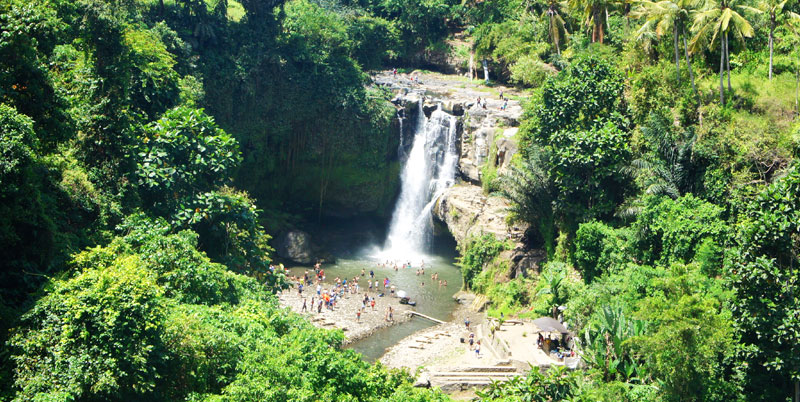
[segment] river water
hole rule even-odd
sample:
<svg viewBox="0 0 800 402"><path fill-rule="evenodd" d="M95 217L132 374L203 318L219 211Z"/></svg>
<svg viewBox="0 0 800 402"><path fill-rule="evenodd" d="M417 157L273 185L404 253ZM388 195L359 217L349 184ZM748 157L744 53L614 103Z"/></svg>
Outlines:
<svg viewBox="0 0 800 402"><path fill-rule="evenodd" d="M345 278L359 277L359 284L363 287L365 283L361 276L362 268L368 278L371 269L381 285L386 277L397 289L405 291L417 304L412 310L445 321L449 320L457 305L452 296L460 290L463 284L460 269L455 265L456 247L452 239L435 238L431 252L405 263L411 262L412 268L399 268L396 272L392 267L378 266L387 263L377 246L362 246L359 251L347 253L338 257L335 264L326 264L321 267L325 270L325 283L332 283L336 277ZM436 324L424 318L415 317L408 321L379 330L367 338L351 343L348 347L363 355L364 360L371 362L375 361L383 355L386 349L412 333ZM306 267L290 267L291 274L301 276L308 270L313 275L313 269ZM447 286L439 286L438 281L432 281L430 276L438 272L438 280L447 281ZM424 275L417 275L417 271L424 259Z"/></svg>

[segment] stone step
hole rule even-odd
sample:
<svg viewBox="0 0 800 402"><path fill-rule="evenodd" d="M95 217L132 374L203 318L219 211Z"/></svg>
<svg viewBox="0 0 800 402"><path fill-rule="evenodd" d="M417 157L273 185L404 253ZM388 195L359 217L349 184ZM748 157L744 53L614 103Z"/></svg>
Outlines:
<svg viewBox="0 0 800 402"><path fill-rule="evenodd" d="M461 371L468 372L517 372L516 367L510 366L470 366Z"/></svg>
<svg viewBox="0 0 800 402"><path fill-rule="evenodd" d="M437 377L439 378L443 378L447 377L452 378L483 378L506 377L513 377L521 375L520 373L510 372L433 372L429 374L431 378Z"/></svg>

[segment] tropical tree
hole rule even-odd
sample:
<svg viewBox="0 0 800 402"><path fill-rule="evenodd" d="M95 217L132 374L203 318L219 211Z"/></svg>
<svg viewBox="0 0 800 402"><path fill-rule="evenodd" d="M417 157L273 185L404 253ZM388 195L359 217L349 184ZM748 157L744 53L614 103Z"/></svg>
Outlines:
<svg viewBox="0 0 800 402"><path fill-rule="evenodd" d="M752 37L754 31L750 23L733 8L737 6L737 0L720 0L719 2L709 1L706 7L696 14L692 28L695 35L691 43L691 51L697 51L705 47L712 49L716 46L717 39L719 40L720 50L720 101L724 106L724 92L723 83L725 70L727 69L728 85L728 90L731 91L730 74L729 45L729 35L733 34L735 38L743 42L745 37Z"/></svg>
<svg viewBox="0 0 800 402"><path fill-rule="evenodd" d="M754 7L743 5L739 8L758 14L767 14L769 19L769 33L768 37L769 57L769 66L768 75L770 81L772 79L773 71L774 35L775 28L781 23L787 20L795 20L800 21L800 15L791 11L786 7L790 0L759 0Z"/></svg>
<svg viewBox="0 0 800 402"><path fill-rule="evenodd" d="M635 16L643 16L647 18L645 23L638 32L638 36L643 36L646 32L653 31L659 38L671 29L673 36L674 57L676 68L676 78L679 85L680 83L679 39L682 35L686 61L693 91L697 94L686 38L685 25L690 20L691 14L694 10L698 0L665 0L657 2L646 0L639 2L639 7L634 13Z"/></svg>
<svg viewBox="0 0 800 402"><path fill-rule="evenodd" d="M628 317L622 307L617 305L613 306L607 305L593 315L593 325L584 329L583 337L578 339L584 350L582 357L589 366L599 369L602 376L605 380L619 379L624 380L643 379L648 377L646 369L633 355L626 342L632 338L642 336L647 332L646 322Z"/></svg>
<svg viewBox="0 0 800 402"><path fill-rule="evenodd" d="M555 226L552 201L554 197L555 188L548 171L549 166L544 152L540 147L532 146L528 153L527 157L522 160L519 166L513 165L509 173L500 177L501 187L500 193L511 201L508 210L512 219L530 223L538 230L549 257L554 253Z"/></svg>
<svg viewBox="0 0 800 402"><path fill-rule="evenodd" d="M604 37L604 25L607 19L609 11L616 4L611 0L568 0L567 5L573 11L581 13L585 19L585 24L592 29L592 42L603 43Z"/></svg>
<svg viewBox="0 0 800 402"><path fill-rule="evenodd" d="M569 33L566 28L566 24L560 13L559 9L561 3L556 0L548 0L546 9L543 14L549 19L549 33L553 42L557 54L560 55L560 47L559 43L563 32L565 37L569 35Z"/></svg>

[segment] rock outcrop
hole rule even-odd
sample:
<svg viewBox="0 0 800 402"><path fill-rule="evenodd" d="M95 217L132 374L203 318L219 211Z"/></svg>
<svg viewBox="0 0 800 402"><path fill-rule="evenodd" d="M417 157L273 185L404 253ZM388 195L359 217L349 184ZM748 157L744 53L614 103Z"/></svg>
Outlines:
<svg viewBox="0 0 800 402"><path fill-rule="evenodd" d="M528 227L523 225L509 225L506 220L508 204L507 199L497 196L488 196L484 195L481 187L463 183L452 187L445 192L436 203L433 210L435 218L446 225L456 241L460 245L464 244L471 237L489 233L502 240L509 239L515 242L521 240Z"/></svg>
<svg viewBox="0 0 800 402"><path fill-rule="evenodd" d="M518 150L518 131L523 109L517 100L499 99L499 94L477 83L461 81L452 77L414 73L396 76L385 73L375 77L376 84L394 90L396 95L392 102L396 105L402 124L400 153L408 153L412 144L417 116L423 112L427 118L439 106L446 112L459 117L458 135L460 139L458 168L462 182L447 190L437 201L433 209L434 219L447 228L459 245L464 245L471 237L489 233L501 240L512 240L513 248L504 252L501 258L511 262L507 277L526 276L531 272L538 272L540 262L546 257L541 250L530 250L522 241L528 227L524 225L509 225L506 220L509 202L502 197L485 195L481 186L484 180L483 174L487 169L501 175L508 171L513 156ZM411 81L415 75L418 79Z"/></svg>
<svg viewBox="0 0 800 402"><path fill-rule="evenodd" d="M276 251L279 256L297 263L304 264L310 264L313 260L313 246L309 234L299 230L292 230L286 232L279 237L277 242Z"/></svg>

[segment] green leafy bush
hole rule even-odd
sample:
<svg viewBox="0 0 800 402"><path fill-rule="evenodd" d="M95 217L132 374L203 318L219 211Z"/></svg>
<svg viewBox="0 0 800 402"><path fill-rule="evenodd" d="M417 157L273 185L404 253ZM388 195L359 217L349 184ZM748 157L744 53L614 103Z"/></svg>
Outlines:
<svg viewBox="0 0 800 402"><path fill-rule="evenodd" d="M474 237L467 242L461 251L461 255L458 260L458 264L461 268L462 274L466 289L471 289L475 277L483 270L487 263L491 261L502 251L508 247L505 243L500 241L492 234L484 234L478 237Z"/></svg>

